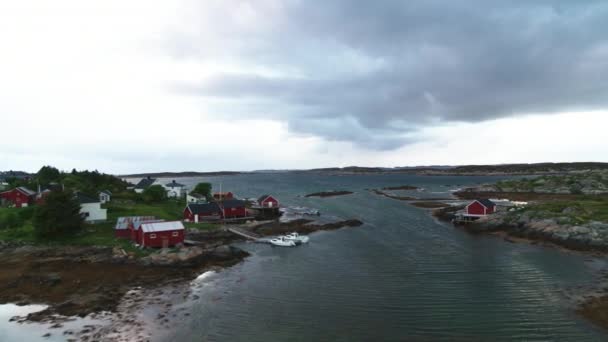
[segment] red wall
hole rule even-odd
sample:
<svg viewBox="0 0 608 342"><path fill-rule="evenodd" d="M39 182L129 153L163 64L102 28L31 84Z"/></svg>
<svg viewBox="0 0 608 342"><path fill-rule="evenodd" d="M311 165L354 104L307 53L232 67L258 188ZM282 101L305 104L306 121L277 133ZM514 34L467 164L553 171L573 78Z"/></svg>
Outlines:
<svg viewBox="0 0 608 342"><path fill-rule="evenodd" d="M183 215L183 219L186 220L193 222L195 221L195 215L191 213L191 211L186 207L184 210ZM200 220L203 217L218 216L213 214L215 213L201 213L203 214L198 214ZM220 212L216 213L219 214L219 213Z"/></svg>
<svg viewBox="0 0 608 342"><path fill-rule="evenodd" d="M484 211L485 207L481 204L476 201L472 203L467 207L467 213L473 215L483 215L490 214L494 212L494 207L488 209Z"/></svg>
<svg viewBox="0 0 608 342"><path fill-rule="evenodd" d="M130 239L131 237L131 230L129 229L115 229L115 237L119 238L123 238Z"/></svg>
<svg viewBox="0 0 608 342"><path fill-rule="evenodd" d="M247 216L247 212L245 207L240 207L236 208L232 208L228 209L229 208L224 209L222 214L223 214L225 218L245 217Z"/></svg>
<svg viewBox="0 0 608 342"><path fill-rule="evenodd" d="M163 241L165 238L168 242L168 246L174 246L179 243L184 243L184 230L167 231L150 233L150 232L145 233L140 229L138 230L139 236L139 244L148 247L163 247ZM177 232L177 236L173 236L173 232ZM153 233L157 237L152 238Z"/></svg>
<svg viewBox="0 0 608 342"><path fill-rule="evenodd" d="M29 205L32 204L33 200L31 196L28 196L22 193L16 189L12 189L14 190L7 191L0 194L0 197L5 199L6 200L12 202L17 208L21 208L24 203Z"/></svg>
<svg viewBox="0 0 608 342"><path fill-rule="evenodd" d="M268 204L269 202L273 202L273 205L270 207L274 208L279 206L278 200L271 196L269 196L260 203L260 205L267 208L269 207Z"/></svg>

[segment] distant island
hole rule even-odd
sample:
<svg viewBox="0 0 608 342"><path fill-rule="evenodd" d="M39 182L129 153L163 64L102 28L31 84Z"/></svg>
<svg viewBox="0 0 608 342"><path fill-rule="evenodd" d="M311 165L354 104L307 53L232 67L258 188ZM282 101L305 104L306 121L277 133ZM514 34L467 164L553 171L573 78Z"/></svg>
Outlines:
<svg viewBox="0 0 608 342"><path fill-rule="evenodd" d="M144 178L148 177L159 178L169 178L192 177L219 176L224 176L237 175L242 174L247 172L231 171L202 172L190 171L185 171L183 172L164 172L148 173L144 173L128 174L118 175L118 177L125 178Z"/></svg>

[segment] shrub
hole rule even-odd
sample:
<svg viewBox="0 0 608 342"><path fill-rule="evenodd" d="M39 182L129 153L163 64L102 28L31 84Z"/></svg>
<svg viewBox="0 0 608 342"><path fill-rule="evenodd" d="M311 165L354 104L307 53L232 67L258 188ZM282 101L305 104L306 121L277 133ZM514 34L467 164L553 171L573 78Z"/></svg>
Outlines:
<svg viewBox="0 0 608 342"><path fill-rule="evenodd" d="M161 202L167 199L167 197L166 190L160 185L152 185L144 190L143 194L143 200L146 202Z"/></svg>
<svg viewBox="0 0 608 342"><path fill-rule="evenodd" d="M33 216L33 224L36 234L40 237L53 238L76 232L81 230L84 224L84 219L80 212L80 205L71 191L52 191L46 198L44 204L37 206Z"/></svg>

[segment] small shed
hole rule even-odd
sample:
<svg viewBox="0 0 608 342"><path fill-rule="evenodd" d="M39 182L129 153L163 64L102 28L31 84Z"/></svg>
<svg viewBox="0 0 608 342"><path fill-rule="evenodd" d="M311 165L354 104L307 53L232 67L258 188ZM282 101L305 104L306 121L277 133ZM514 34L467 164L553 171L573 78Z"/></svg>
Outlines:
<svg viewBox="0 0 608 342"><path fill-rule="evenodd" d="M141 224L138 230L138 239L137 243L144 247L160 247L165 248L174 246L179 244L183 244L185 231L182 221L169 221L163 222L145 223Z"/></svg>
<svg viewBox="0 0 608 342"><path fill-rule="evenodd" d="M276 199L272 196L268 194L267 194L260 196L257 201L259 206L261 207L268 208L275 208L279 207L279 203L277 199Z"/></svg>
<svg viewBox="0 0 608 342"><path fill-rule="evenodd" d="M465 213L470 216L483 216L491 214L496 211L496 204L488 199L476 199L465 207Z"/></svg>
<svg viewBox="0 0 608 342"><path fill-rule="evenodd" d="M99 192L99 197L100 203L104 204L105 203L110 202L112 194L109 190L104 190Z"/></svg>
<svg viewBox="0 0 608 342"><path fill-rule="evenodd" d="M156 216L129 216L127 217L119 217L116 222L115 227L115 236L121 238L131 238L131 230L134 222L139 221L143 221L156 220Z"/></svg>
<svg viewBox="0 0 608 342"><path fill-rule="evenodd" d="M191 222L198 222L204 218L221 218L221 210L219 206L215 201L210 203L189 203L186 207L183 212L183 220Z"/></svg>

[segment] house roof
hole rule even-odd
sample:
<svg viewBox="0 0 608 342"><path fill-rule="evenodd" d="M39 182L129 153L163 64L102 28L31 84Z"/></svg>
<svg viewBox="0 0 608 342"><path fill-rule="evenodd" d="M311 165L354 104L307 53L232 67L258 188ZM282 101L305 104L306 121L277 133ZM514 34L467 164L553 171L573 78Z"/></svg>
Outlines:
<svg viewBox="0 0 608 342"><path fill-rule="evenodd" d="M258 198L258 202L262 202L263 201L270 196L269 194L265 194L263 195Z"/></svg>
<svg viewBox="0 0 608 342"><path fill-rule="evenodd" d="M141 225L141 228L144 233L150 233L168 231L180 230L184 230L183 222L179 221L170 221L166 222L145 223Z"/></svg>
<svg viewBox="0 0 608 342"><path fill-rule="evenodd" d="M28 196L33 196L37 193L25 187L17 187L16 189L21 192L27 195Z"/></svg>
<svg viewBox="0 0 608 342"><path fill-rule="evenodd" d="M131 222L140 221L156 220L156 216L131 216L127 217L119 217L116 222L115 229L127 229L129 225Z"/></svg>
<svg viewBox="0 0 608 342"><path fill-rule="evenodd" d="M209 203L195 204L194 203L188 204L187 208L193 213L191 214L208 214L217 212L221 211L217 203L213 202Z"/></svg>
<svg viewBox="0 0 608 342"><path fill-rule="evenodd" d="M496 205L495 203L488 199L477 199L476 201L480 203L487 208L490 208Z"/></svg>
<svg viewBox="0 0 608 342"><path fill-rule="evenodd" d="M113 194L108 190L103 190L99 192L101 193L99 194L106 194L110 196Z"/></svg>
<svg viewBox="0 0 608 342"><path fill-rule="evenodd" d="M171 183L167 183L166 186L169 187L184 187L184 185L176 182L174 179Z"/></svg>
<svg viewBox="0 0 608 342"><path fill-rule="evenodd" d="M228 199L230 200L225 200L221 202L221 204L225 209L236 208L245 207L245 202L241 200L235 199Z"/></svg>
<svg viewBox="0 0 608 342"><path fill-rule="evenodd" d="M15 187L17 188L1 192L3 193L12 192L10 191L16 190L26 195L27 196L33 196L37 193L24 187Z"/></svg>
<svg viewBox="0 0 608 342"><path fill-rule="evenodd" d="M233 194L232 192L214 192L213 195L214 197L230 195L234 195Z"/></svg>
<svg viewBox="0 0 608 342"><path fill-rule="evenodd" d="M95 203L99 203L99 199L95 199L81 193L77 193L75 194L76 198L80 204Z"/></svg>
<svg viewBox="0 0 608 342"><path fill-rule="evenodd" d="M201 194L197 193L193 193L189 194L189 196L194 197L199 199L204 198L205 198L205 196Z"/></svg>
<svg viewBox="0 0 608 342"><path fill-rule="evenodd" d="M135 187L136 188L140 189L144 189L152 185L156 180L157 179L151 178L142 178Z"/></svg>

